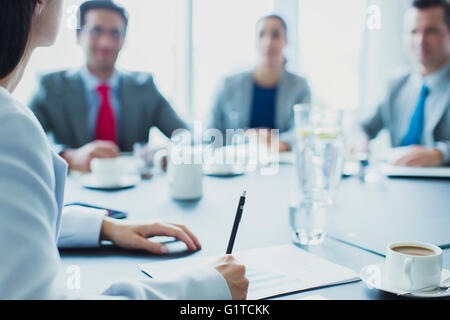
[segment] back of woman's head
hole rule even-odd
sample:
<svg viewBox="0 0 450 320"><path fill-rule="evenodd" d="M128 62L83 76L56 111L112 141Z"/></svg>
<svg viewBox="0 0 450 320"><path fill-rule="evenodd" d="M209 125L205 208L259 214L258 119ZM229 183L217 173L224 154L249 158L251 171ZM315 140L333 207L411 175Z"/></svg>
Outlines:
<svg viewBox="0 0 450 320"><path fill-rule="evenodd" d="M26 48L30 32L32 19L37 0L1 0L0 19L0 79L4 78L12 72L17 66L22 58Z"/></svg>

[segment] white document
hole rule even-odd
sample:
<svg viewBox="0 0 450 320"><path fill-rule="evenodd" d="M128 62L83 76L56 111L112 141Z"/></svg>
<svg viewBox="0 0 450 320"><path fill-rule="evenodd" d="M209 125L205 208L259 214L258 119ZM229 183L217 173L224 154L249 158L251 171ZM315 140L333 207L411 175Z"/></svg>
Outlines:
<svg viewBox="0 0 450 320"><path fill-rule="evenodd" d="M247 273L246 275L250 282L248 294L248 299L252 300L261 299L303 290L356 281L360 280L359 275L352 270L328 261L290 244L281 246L256 249L234 253L235 257L246 266ZM187 269L191 269L209 263L217 257L190 258L145 264L140 266L142 271L155 279L172 277Z"/></svg>
<svg viewBox="0 0 450 320"><path fill-rule="evenodd" d="M378 152L374 157L383 162L380 166L380 170L383 174L387 176L406 177L427 177L446 178L450 178L450 167L417 167L397 166L393 164L402 157L408 154L414 148L409 146L410 147L400 147L383 150Z"/></svg>
<svg viewBox="0 0 450 320"><path fill-rule="evenodd" d="M382 164L380 167L382 173L387 176L398 177L424 177L445 178L450 178L450 167L416 167L396 166L389 164Z"/></svg>

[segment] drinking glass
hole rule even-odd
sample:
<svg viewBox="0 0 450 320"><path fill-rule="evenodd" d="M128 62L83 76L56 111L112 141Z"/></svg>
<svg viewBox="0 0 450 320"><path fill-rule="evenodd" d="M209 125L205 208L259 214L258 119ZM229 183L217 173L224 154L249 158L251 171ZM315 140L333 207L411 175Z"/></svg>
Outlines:
<svg viewBox="0 0 450 320"><path fill-rule="evenodd" d="M326 234L326 207L313 202L300 200L298 196L298 190L292 190L290 195L289 212L289 222L294 242L304 245L314 245L322 243Z"/></svg>
<svg viewBox="0 0 450 320"><path fill-rule="evenodd" d="M296 222L290 226L294 229L294 241L303 244L316 244L323 241L325 233L323 219L318 215L324 215L324 211L332 202L342 175L343 159L343 138L341 125L343 116L342 111L315 108L308 105L303 104L294 106L295 120L295 133L296 137L294 149L296 154L296 166L299 184L299 199L295 217L290 220Z"/></svg>

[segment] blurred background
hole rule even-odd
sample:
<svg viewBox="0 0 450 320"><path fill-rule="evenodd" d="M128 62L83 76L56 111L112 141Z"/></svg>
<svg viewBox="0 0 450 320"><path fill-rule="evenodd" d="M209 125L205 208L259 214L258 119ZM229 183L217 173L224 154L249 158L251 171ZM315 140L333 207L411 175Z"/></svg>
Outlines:
<svg viewBox="0 0 450 320"><path fill-rule="evenodd" d="M403 41L403 14L412 1L406 0L206 0L128 0L116 2L128 9L130 20L126 43L118 62L119 68L149 72L153 74L158 87L176 110L188 120L203 119L209 110L215 90L221 77L251 68L256 61L255 42L256 36L255 25L258 19L269 12L281 15L288 23L289 44L286 53L288 70L308 77L313 95L313 103L329 107L344 109L359 117L371 112L383 93L387 78L398 68L406 67L410 64ZM62 27L55 46L38 50L14 96L27 104L36 88L37 78L40 74L67 68L77 68L83 65L83 56L75 38L76 18L76 8L84 1L66 0Z"/></svg>

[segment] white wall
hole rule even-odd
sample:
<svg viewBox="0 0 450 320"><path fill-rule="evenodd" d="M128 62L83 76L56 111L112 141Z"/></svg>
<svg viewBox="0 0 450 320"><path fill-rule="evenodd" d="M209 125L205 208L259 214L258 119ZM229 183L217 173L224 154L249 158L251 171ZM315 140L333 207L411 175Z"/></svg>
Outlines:
<svg viewBox="0 0 450 320"><path fill-rule="evenodd" d="M287 69L296 73L301 73L300 49L299 38L299 18L298 14L299 0L274 0L274 12L282 16L285 20L288 26L288 45L286 49L285 54L287 59L287 63L286 67Z"/></svg>
<svg viewBox="0 0 450 320"><path fill-rule="evenodd" d="M368 0L368 6L375 5L380 8L381 20L380 29L365 29L364 52L361 65L361 80L363 85L361 89L361 105L362 115L372 111L384 94L387 81L394 71L400 68L411 67L413 66L407 54L404 43L403 30L403 17L405 12L410 6L412 0Z"/></svg>
<svg viewBox="0 0 450 320"><path fill-rule="evenodd" d="M413 68L412 63L408 56L404 40L404 15L407 9L411 6L412 0L368 0L368 7L375 6L379 8L380 16L381 20L379 29L366 29L364 38L363 53L361 61L360 76L361 81L360 106L356 115L356 119L362 119L372 114L379 103L386 93L386 86L389 79L396 70L407 68ZM389 131L383 130L372 143L372 150L382 149L390 145Z"/></svg>
<svg viewBox="0 0 450 320"><path fill-rule="evenodd" d="M345 0L341 1L329 0L299 0L298 12L299 20L299 43L302 73L308 78L312 91L314 104L334 108L348 110L354 110L359 107L360 82L359 71L359 62L361 58L365 23L365 0Z"/></svg>

